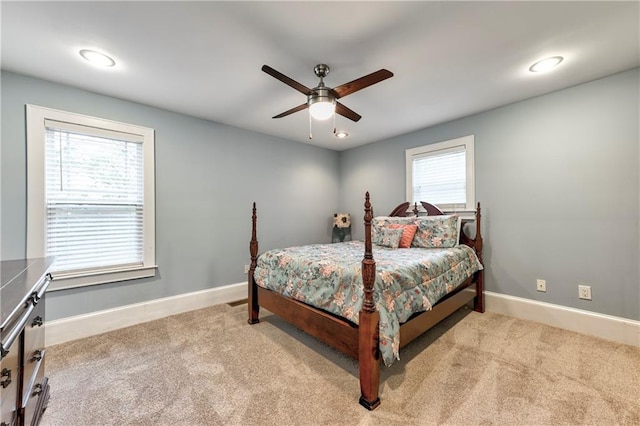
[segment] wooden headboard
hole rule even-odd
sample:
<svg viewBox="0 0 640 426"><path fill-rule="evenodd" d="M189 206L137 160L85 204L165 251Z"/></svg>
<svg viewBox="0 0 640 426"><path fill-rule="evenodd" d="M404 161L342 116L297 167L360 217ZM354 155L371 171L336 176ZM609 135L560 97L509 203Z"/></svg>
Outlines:
<svg viewBox="0 0 640 426"><path fill-rule="evenodd" d="M405 202L396 207L388 216L405 217L410 206L410 202ZM420 203L425 210L427 211L427 215L431 216L436 215L444 215L445 213L435 205L422 201ZM418 216L418 205L419 204L415 203L413 211L414 215Z"/></svg>

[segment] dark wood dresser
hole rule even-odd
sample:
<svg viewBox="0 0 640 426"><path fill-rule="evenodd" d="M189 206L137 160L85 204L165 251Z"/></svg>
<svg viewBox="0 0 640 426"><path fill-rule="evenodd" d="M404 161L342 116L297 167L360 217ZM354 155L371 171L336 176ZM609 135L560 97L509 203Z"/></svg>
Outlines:
<svg viewBox="0 0 640 426"><path fill-rule="evenodd" d="M50 281L49 270L53 262L53 258L36 258L4 261L0 262L1 285L0 290L0 338L1 342L0 379L0 426L13 426L36 425L48 403L49 395L48 379L44 376L45 358L44 322L45 316L45 293Z"/></svg>

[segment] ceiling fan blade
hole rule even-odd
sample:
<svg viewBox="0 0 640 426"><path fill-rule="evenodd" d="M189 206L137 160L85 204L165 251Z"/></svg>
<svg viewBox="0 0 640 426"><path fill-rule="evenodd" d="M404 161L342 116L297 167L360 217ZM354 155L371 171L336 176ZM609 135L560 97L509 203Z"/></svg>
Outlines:
<svg viewBox="0 0 640 426"><path fill-rule="evenodd" d="M298 91L306 95L310 95L312 93L311 89L310 89L303 85L272 68L267 65L263 65L262 71L268 74L286 84Z"/></svg>
<svg viewBox="0 0 640 426"><path fill-rule="evenodd" d="M365 76L344 84L332 89L337 98L341 98L360 90L389 78L393 76L393 73L385 69L380 70Z"/></svg>
<svg viewBox="0 0 640 426"><path fill-rule="evenodd" d="M273 117L272 116L273 119L285 117L286 116L305 109L308 108L308 104L304 103L291 109L284 112Z"/></svg>
<svg viewBox="0 0 640 426"><path fill-rule="evenodd" d="M336 107L335 112L355 122L359 121L361 118L361 116L352 110L342 104L338 102L336 102Z"/></svg>

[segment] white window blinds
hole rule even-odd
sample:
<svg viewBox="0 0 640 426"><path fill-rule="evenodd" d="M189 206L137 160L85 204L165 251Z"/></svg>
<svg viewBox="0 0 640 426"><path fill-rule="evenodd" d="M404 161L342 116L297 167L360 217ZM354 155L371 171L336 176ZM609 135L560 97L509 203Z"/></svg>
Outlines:
<svg viewBox="0 0 640 426"><path fill-rule="evenodd" d="M47 256L56 256L55 271L62 271L118 268L124 266L144 265L144 176L143 141L141 136L49 120L45 120L45 207L46 211L45 236L45 252Z"/></svg>
<svg viewBox="0 0 640 426"><path fill-rule="evenodd" d="M458 138L426 145L406 150L406 183L407 200L414 202L425 201L436 205L446 212L473 211L475 202L474 154L475 136L469 135Z"/></svg>
<svg viewBox="0 0 640 426"><path fill-rule="evenodd" d="M424 154L412 158L413 176L413 201L427 200L431 203L442 207L457 208L464 208L466 204L466 162L464 145L450 149Z"/></svg>

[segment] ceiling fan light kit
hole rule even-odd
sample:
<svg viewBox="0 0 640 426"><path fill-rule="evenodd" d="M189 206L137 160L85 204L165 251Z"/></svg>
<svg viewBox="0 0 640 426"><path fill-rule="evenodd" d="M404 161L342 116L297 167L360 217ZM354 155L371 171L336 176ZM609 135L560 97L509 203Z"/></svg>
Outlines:
<svg viewBox="0 0 640 426"><path fill-rule="evenodd" d="M314 67L314 73L320 80L318 86L312 89L309 88L288 77L267 65L263 65L262 71L268 74L307 96L307 102L290 109L272 118L281 118L302 110L308 108L310 117L310 127L309 138L312 139L311 128L311 118L319 120L324 120L334 117L334 134L336 134L335 125L335 115L336 113L356 122L362 117L336 100L389 78L394 74L384 68L380 70L334 88L326 87L323 80L328 74L330 70L329 66L325 64L319 64Z"/></svg>
<svg viewBox="0 0 640 426"><path fill-rule="evenodd" d="M307 102L310 114L314 119L321 120L325 120L331 117L335 113L336 100L330 93L329 88L323 87L317 88L312 95L308 95L308 100Z"/></svg>

